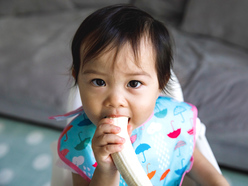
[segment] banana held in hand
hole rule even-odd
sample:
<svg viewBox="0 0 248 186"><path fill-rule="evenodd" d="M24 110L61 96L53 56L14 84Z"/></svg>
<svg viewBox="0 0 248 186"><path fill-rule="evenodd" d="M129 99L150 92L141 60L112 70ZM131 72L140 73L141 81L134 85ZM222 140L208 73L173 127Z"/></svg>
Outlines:
<svg viewBox="0 0 248 186"><path fill-rule="evenodd" d="M120 117L116 118L111 118L114 120L114 124L117 126L121 127L121 132L117 134L125 139L127 141L125 141L123 150L120 152L115 153L111 154L113 160L117 168L128 186L152 186L152 184L147 176L138 159L135 153L131 143L130 138L127 131L128 118L126 117Z"/></svg>

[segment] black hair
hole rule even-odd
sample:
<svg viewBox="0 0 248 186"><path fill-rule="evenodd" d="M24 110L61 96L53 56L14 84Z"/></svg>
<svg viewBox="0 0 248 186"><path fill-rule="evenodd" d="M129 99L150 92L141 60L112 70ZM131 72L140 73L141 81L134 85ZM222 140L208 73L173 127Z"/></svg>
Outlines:
<svg viewBox="0 0 248 186"><path fill-rule="evenodd" d="M172 68L172 53L171 38L167 29L164 24L156 20L149 14L131 5L113 5L97 10L86 18L81 24L75 34L72 43L71 49L73 60L72 68L75 80L75 84L77 84L78 74L82 65L99 56L108 49L116 49L116 56L120 49L125 43L129 42L136 58L139 51L139 47L142 37L148 36L153 46L155 57L155 66L157 73L159 83L159 87L162 91L164 89L171 75L170 69ZM80 55L81 47L83 47L83 53L80 60Z"/></svg>

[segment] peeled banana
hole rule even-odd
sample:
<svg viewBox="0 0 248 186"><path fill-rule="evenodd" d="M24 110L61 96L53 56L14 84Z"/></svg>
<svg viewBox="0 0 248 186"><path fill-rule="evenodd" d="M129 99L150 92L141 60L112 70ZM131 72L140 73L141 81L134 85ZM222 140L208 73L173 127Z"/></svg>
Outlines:
<svg viewBox="0 0 248 186"><path fill-rule="evenodd" d="M121 127L121 132L117 134L125 139L127 141L125 141L123 150L120 152L115 153L111 154L113 160L117 168L128 186L152 186L152 184L141 165L135 153L131 143L130 138L127 131L128 118L126 117L120 117L116 118L111 118L114 120L114 124L117 126Z"/></svg>

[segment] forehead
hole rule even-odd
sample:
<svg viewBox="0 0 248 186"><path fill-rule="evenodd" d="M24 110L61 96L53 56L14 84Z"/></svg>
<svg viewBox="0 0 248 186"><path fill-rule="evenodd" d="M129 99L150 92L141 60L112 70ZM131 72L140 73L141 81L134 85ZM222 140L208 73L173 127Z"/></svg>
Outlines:
<svg viewBox="0 0 248 186"><path fill-rule="evenodd" d="M87 53L87 47L82 46L80 50L81 66L81 68L84 68L84 66L93 65L101 65L98 63L102 63L102 65L106 66L110 66L113 68L117 67L120 68L127 68L127 66L132 69L133 67L142 69L147 68L151 68L155 70L155 66L156 54L153 46L151 40L147 37L142 37L137 45L133 46L130 42L126 42L126 43L121 45L111 44L104 49L98 54L96 54L89 60L84 60L85 51L85 49Z"/></svg>

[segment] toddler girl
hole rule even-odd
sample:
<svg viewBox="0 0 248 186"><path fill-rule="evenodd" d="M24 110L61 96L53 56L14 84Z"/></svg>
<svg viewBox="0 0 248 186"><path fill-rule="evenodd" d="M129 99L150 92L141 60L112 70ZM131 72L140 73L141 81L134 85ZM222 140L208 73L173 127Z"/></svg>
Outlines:
<svg viewBox="0 0 248 186"><path fill-rule="evenodd" d="M181 185L184 175L188 172L194 180L204 185L228 185L225 180L195 148L195 122L197 115L197 109L192 105L174 100L168 97L159 96L167 85L171 75L172 61L171 38L165 26L146 13L132 6L124 5L115 5L98 10L86 18L77 30L72 43L72 53L73 59L72 74L79 89L83 107L64 116L78 115L65 129L59 138L58 152L61 159L74 170L73 177L73 185L107 185L126 185L113 162L111 154L122 150L125 140L117 135L120 131L119 127L115 126L111 118L123 116L128 117L128 128L135 151L142 165L153 185Z"/></svg>

